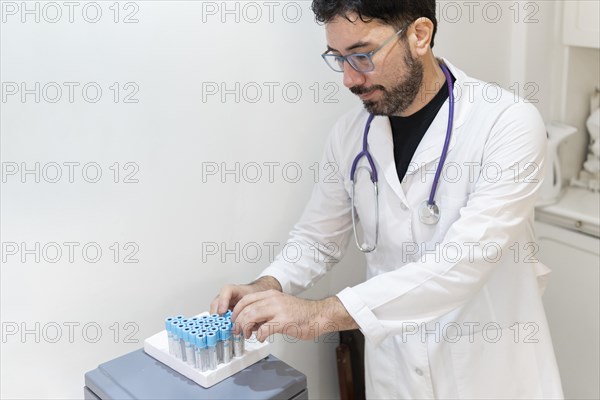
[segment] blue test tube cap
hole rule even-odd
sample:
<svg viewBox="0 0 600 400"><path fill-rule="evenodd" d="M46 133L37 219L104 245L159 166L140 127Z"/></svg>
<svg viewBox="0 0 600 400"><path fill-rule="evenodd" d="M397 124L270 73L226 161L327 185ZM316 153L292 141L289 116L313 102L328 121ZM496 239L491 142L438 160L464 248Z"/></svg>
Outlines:
<svg viewBox="0 0 600 400"><path fill-rule="evenodd" d="M182 315L179 315L173 318L180 320L186 318Z"/></svg>
<svg viewBox="0 0 600 400"><path fill-rule="evenodd" d="M191 328L187 326L186 327L182 329L183 334L183 338L185 342L189 342L190 340L190 334Z"/></svg>
<svg viewBox="0 0 600 400"><path fill-rule="evenodd" d="M195 343L197 347L202 349L207 347L207 339L205 334L203 333L197 333L195 337Z"/></svg>
<svg viewBox="0 0 600 400"><path fill-rule="evenodd" d="M177 320L176 319L175 317L169 317L165 319L165 328L167 332L171 332L172 326L173 326L173 322Z"/></svg>
<svg viewBox="0 0 600 400"><path fill-rule="evenodd" d="M227 326L221 326L219 331L221 340L229 340L231 337L232 331L231 333L231 328Z"/></svg>
<svg viewBox="0 0 600 400"><path fill-rule="evenodd" d="M184 318L180 320L180 323L184 324L188 324L187 323L189 320L185 318Z"/></svg>
<svg viewBox="0 0 600 400"><path fill-rule="evenodd" d="M219 317L221 315L214 313L216 314L211 314L210 317L215 319Z"/></svg>
<svg viewBox="0 0 600 400"><path fill-rule="evenodd" d="M195 322L198 321L199 321L200 318L198 317L194 317L190 319Z"/></svg>
<svg viewBox="0 0 600 400"><path fill-rule="evenodd" d="M216 346L217 340L217 334L214 332L210 332L206 334L206 336L207 346L212 347Z"/></svg>
<svg viewBox="0 0 600 400"><path fill-rule="evenodd" d="M177 324L172 331L174 333L175 333L178 338L182 338L183 336L183 330L186 326L183 324Z"/></svg>
<svg viewBox="0 0 600 400"><path fill-rule="evenodd" d="M224 315L225 317L229 317L231 316L233 312L232 310L228 310Z"/></svg>

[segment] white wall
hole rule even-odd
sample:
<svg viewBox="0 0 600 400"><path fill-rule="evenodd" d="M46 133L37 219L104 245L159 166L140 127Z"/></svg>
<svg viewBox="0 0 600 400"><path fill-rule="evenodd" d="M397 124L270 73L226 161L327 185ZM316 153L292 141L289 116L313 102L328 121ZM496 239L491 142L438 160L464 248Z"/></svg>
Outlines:
<svg viewBox="0 0 600 400"><path fill-rule="evenodd" d="M1 203L3 258L0 289L2 326L1 393L2 398L81 398L84 373L105 361L141 347L143 339L162 329L163 317L174 314L193 314L206 310L218 287L226 283L250 281L269 261L267 242L285 243L289 229L301 213L314 181L313 163L318 162L328 130L337 117L357 101L341 84L341 76L329 71L319 56L325 45L323 28L315 24L307 1L264 3L227 2L229 9L239 7L239 13L222 15L222 2L164 2L140 1L121 6L117 24L111 2L99 3L103 15L96 24L84 20L81 2L69 23L67 6L61 6L62 18L54 24L44 20L55 18L55 10L40 4L40 21L21 13L22 2L3 2L0 67L3 92L0 127L3 176ZM483 4L471 19L464 1L458 18L447 8L440 12L440 27L435 51L478 78L520 88L530 79L540 80L540 107L548 120L553 114L552 72L536 54L556 47L546 34L554 31L557 10L540 1L540 21L534 27L524 25L522 13L516 24L507 3L498 1L504 13L495 23L495 14L482 15ZM308 376L310 398L337 398L334 343L288 343L277 337L272 352ZM353 248L347 258L305 295L318 299L360 281L364 275L364 260ZM214 164L233 168L237 162L243 172L238 183L233 174L202 176ZM99 101L92 104L82 97L81 87L93 81L103 89ZM206 86L234 88L237 81L248 90L225 96L206 95ZM24 81L28 90L40 81L40 101L35 103L34 95L9 94ZM237 242L246 254L206 254L207 246L234 249ZM98 246L103 254L97 262L86 261L81 248L89 242L89 260ZM32 169L40 162L40 182L33 174L21 175L22 166ZM64 90L60 101L50 103L56 92L49 82L55 82ZM77 82L72 103L64 82ZM262 179L252 184L255 163L261 166ZM265 163L278 162L272 183ZM40 242L39 262L23 248L32 249ZM64 242L76 242L73 262ZM55 162L61 167L62 179L50 184L56 173ZM252 103L256 86L263 90L262 99ZM95 164L103 174L97 183L87 183L95 177ZM58 262L51 262L57 246L64 252ZM135 103L125 103L123 99L135 89ZM69 163L75 161L73 183L69 182ZM303 92L295 104L288 96L295 97L294 86ZM123 23L123 18L131 13L138 23ZM295 183L295 166L300 166L302 177ZM136 263L123 262L130 252ZM88 8L87 19L94 18L94 8ZM524 45L519 38L524 31L528 38ZM124 183L128 174L138 183ZM257 243L263 257L254 257ZM258 9L263 16L253 23ZM82 166L88 164L87 174L82 175ZM109 89L117 81L121 89ZM274 88L272 103L268 85ZM283 85L292 84L284 95Z"/></svg>

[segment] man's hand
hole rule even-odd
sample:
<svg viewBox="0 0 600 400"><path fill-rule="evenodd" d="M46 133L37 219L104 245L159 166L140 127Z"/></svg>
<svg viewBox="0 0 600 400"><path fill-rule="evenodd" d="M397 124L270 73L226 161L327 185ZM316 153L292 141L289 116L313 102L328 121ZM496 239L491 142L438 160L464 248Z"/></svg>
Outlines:
<svg viewBox="0 0 600 400"><path fill-rule="evenodd" d="M245 296L249 294L269 290L276 290L280 292L282 291L281 285L279 283L274 277L268 276L264 276L249 284L239 285L225 285L211 303L210 308L210 313L224 314L229 309L233 309L240 300Z"/></svg>
<svg viewBox="0 0 600 400"><path fill-rule="evenodd" d="M252 331L256 330L256 337L261 343L273 334L279 333L305 340L313 339L325 333L359 328L336 296L317 301L302 299L273 290L266 290L245 295L237 304L233 310L232 319L234 323L234 333L242 333L246 338L250 337Z"/></svg>

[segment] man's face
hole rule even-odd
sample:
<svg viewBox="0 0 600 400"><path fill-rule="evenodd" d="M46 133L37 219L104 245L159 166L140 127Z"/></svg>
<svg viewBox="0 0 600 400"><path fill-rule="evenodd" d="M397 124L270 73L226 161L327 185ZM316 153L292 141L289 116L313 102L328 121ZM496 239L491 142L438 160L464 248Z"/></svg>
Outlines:
<svg viewBox="0 0 600 400"><path fill-rule="evenodd" d="M372 58L375 68L372 72L359 72L355 70L345 61L344 66L344 76L343 83L347 87L362 100L366 110L377 115L399 115L413 103L420 89L423 78L423 66L420 60L412 57L407 40L394 39L375 54ZM333 54L347 55L355 53L367 53L375 49L396 32L392 26L383 24L375 20L365 24L354 14L349 16L354 23L349 21L344 17L339 16L326 24L326 34L328 46Z"/></svg>

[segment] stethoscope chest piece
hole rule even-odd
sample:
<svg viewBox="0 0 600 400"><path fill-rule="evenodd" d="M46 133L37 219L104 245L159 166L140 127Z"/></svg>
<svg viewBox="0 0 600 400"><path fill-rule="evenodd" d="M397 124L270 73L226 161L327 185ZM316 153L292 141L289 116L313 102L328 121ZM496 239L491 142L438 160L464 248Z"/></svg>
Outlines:
<svg viewBox="0 0 600 400"><path fill-rule="evenodd" d="M419 218L421 222L427 225L436 225L440 218L440 212L439 208L435 202L429 204L428 200L424 200L421 204L419 208Z"/></svg>

